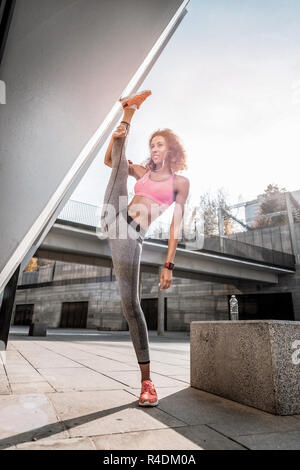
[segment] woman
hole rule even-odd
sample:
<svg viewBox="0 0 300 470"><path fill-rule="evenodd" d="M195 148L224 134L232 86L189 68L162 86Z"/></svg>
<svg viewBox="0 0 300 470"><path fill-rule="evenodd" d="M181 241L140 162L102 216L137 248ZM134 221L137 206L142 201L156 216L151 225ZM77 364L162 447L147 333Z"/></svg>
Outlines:
<svg viewBox="0 0 300 470"><path fill-rule="evenodd" d="M140 262L143 241L150 224L175 201L174 214L171 222L167 257L160 279L161 289L168 289L172 282L172 272L180 228L184 212L184 207L189 191L189 180L175 173L186 168L186 159L185 152L175 134L168 129L155 132L150 139L150 157L144 166L134 164L126 159L125 150L126 142L132 118L136 111L152 92L145 91L138 94L119 99L125 112L121 123L114 132L105 155L104 163L113 169L105 194L101 222L102 229L107 233L112 256L113 265L118 283L123 313L128 323L131 337L137 357L141 372L141 392L139 402L139 406L156 406L158 402L157 393L150 377L150 365L148 331L138 294ZM138 181L135 185L135 195L128 205L127 179L128 175L132 176ZM126 228L126 236L123 235Z"/></svg>

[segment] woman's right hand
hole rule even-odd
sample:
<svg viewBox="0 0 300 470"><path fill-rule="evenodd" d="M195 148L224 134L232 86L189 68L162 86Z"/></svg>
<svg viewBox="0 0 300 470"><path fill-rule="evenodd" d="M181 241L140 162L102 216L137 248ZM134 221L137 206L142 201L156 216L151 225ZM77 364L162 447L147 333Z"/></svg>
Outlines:
<svg viewBox="0 0 300 470"><path fill-rule="evenodd" d="M124 125L120 124L113 133L112 136L114 139L126 137L126 127Z"/></svg>

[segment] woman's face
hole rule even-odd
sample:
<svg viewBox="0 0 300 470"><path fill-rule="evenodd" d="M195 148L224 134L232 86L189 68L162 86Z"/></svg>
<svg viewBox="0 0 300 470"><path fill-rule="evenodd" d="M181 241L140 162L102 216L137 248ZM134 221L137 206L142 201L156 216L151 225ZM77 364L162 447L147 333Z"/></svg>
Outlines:
<svg viewBox="0 0 300 470"><path fill-rule="evenodd" d="M162 165L163 161L167 156L168 151L168 147L166 139L162 136L158 135L159 136L156 136L151 140L150 149L152 161L157 165Z"/></svg>

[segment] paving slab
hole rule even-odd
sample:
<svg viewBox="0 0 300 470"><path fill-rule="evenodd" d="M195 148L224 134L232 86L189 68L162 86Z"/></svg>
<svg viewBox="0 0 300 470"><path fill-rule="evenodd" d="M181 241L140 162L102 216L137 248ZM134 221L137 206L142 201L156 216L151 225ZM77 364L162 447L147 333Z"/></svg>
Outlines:
<svg viewBox="0 0 300 470"><path fill-rule="evenodd" d="M132 371L116 372L110 371L106 374L114 379L119 381L126 386L134 387L140 386L141 380L140 371ZM170 387L178 385L181 381L176 380L170 377L167 377L163 375L151 372L151 379L157 387L162 386L170 386Z"/></svg>
<svg viewBox="0 0 300 470"><path fill-rule="evenodd" d="M162 351L161 353L157 352L157 354L154 354L152 350L151 355L151 362L155 362L163 364L178 365L176 364L181 365L188 367L190 367L189 354L188 352L178 355L174 356L173 354L168 355L167 353L163 352L163 357L162 355ZM154 355L156 356L154 360Z"/></svg>
<svg viewBox="0 0 300 470"><path fill-rule="evenodd" d="M43 381L39 381L41 382L27 383L12 383L11 385L12 393L18 395L18 394L39 393L49 393L57 391L49 384L50 383Z"/></svg>
<svg viewBox="0 0 300 470"><path fill-rule="evenodd" d="M81 366L86 366L92 369L97 371L106 373L112 371L134 371L139 373L140 369L138 366L130 366L115 360L111 360L96 356L91 358L85 359L78 359Z"/></svg>
<svg viewBox="0 0 300 470"><path fill-rule="evenodd" d="M100 358L104 360L111 360L119 362L122 366L122 364L132 367L135 367L138 371L139 369L136 357L129 356L124 354L113 354L112 352L106 353L105 352L101 353L98 350L98 353L93 357L98 358Z"/></svg>
<svg viewBox="0 0 300 470"><path fill-rule="evenodd" d="M89 352L78 349L74 346L69 344L56 343L54 344L47 344L47 347L44 346L44 350L39 353L39 359L32 359L32 364L38 368L45 368L49 367L49 360L50 358L51 367L81 367L82 365L91 366L97 366L96 370L136 370L140 370L135 360L134 366L127 365L124 361L124 356L122 356L122 362L103 357L101 355L97 355L93 349L90 349ZM51 358L51 351L53 351L52 361Z"/></svg>
<svg viewBox="0 0 300 470"><path fill-rule="evenodd" d="M185 389L186 388L190 386L184 383L182 383L174 387L155 387L158 395L159 400L161 400L180 391ZM136 397L139 398L141 389L140 388L125 387L124 390Z"/></svg>
<svg viewBox="0 0 300 470"><path fill-rule="evenodd" d="M38 354L27 354L28 360L32 366L38 369L50 367L70 367L75 368L81 366L77 362L62 356L42 351L39 351Z"/></svg>
<svg viewBox="0 0 300 470"><path fill-rule="evenodd" d="M103 343L105 344L94 343L94 344L90 342L86 343L81 342L79 346L81 351L90 352L94 354L109 358L113 357L114 358L120 358L120 360L124 361L128 359L136 360L135 352L134 351L133 346L129 344L126 346L122 344L111 344Z"/></svg>
<svg viewBox="0 0 300 470"><path fill-rule="evenodd" d="M84 361L95 360L97 359L105 361L110 361L111 359L110 358L102 357L101 355L95 353L96 352L91 350L87 351L84 351L80 349L75 346L74 347L69 346L68 348L64 348L64 349L60 347L57 352L58 352L63 356L67 358L71 359L77 362L81 363ZM53 349L55 349L55 346L53 346ZM112 362L116 362L114 361L112 360Z"/></svg>
<svg viewBox="0 0 300 470"><path fill-rule="evenodd" d="M181 365L186 366L187 364L187 362L182 360L181 358L182 356L181 355L177 355L169 354L164 352L164 363L168 363L167 364L176 366ZM156 352L154 353L150 348L150 353L151 361L157 361L161 360L162 354L162 352Z"/></svg>
<svg viewBox="0 0 300 470"><path fill-rule="evenodd" d="M6 395L10 393L10 389L8 379L5 377L0 377L0 395Z"/></svg>
<svg viewBox="0 0 300 470"><path fill-rule="evenodd" d="M197 425L195 426L189 426L181 428L177 431L190 440L198 444L202 449L209 450L246 450L247 448L239 443L216 432L207 425Z"/></svg>
<svg viewBox="0 0 300 470"><path fill-rule="evenodd" d="M249 436L238 436L236 440L247 447L252 450L300 450L300 431L289 431L287 432L261 433Z"/></svg>
<svg viewBox="0 0 300 470"><path fill-rule="evenodd" d="M210 427L223 434L229 437L234 437L238 435L255 433L260 432L273 432L284 430L289 431L294 430L298 430L299 420L288 416L284 417L276 416L230 400L189 387L184 389L169 396L167 400L160 400L159 408L163 410L175 417L182 420L191 425L202 424L209 424Z"/></svg>
<svg viewBox="0 0 300 470"><path fill-rule="evenodd" d="M98 450L116 450L120 449L133 450L220 450L245 450L245 446L237 443L225 437L203 425L190 426L173 429L167 429L127 433L108 436L93 437L92 439Z"/></svg>
<svg viewBox="0 0 300 470"><path fill-rule="evenodd" d="M96 436L91 438L96 446L97 450L174 450L172 449L181 450L203 450L198 445L173 429L155 429L157 430L134 432L129 432L121 434L116 434L109 436Z"/></svg>
<svg viewBox="0 0 300 470"><path fill-rule="evenodd" d="M69 342L65 343L54 341L42 345L45 351L51 351L56 354L59 354L66 357L73 359L86 358L90 358L96 355L96 352L93 347L88 350L84 350L81 344L73 343Z"/></svg>
<svg viewBox="0 0 300 470"><path fill-rule="evenodd" d="M166 375L167 376L173 376L181 374L190 374L190 367L185 365L178 365L180 364L175 365L171 364L167 364L155 361L151 361L151 370L154 372Z"/></svg>
<svg viewBox="0 0 300 470"><path fill-rule="evenodd" d="M31 366L27 363L26 364L10 365L8 364L6 367L7 375L10 383L40 382L41 378L40 374L36 371L36 369Z"/></svg>
<svg viewBox="0 0 300 470"><path fill-rule="evenodd" d="M172 428L185 425L181 421L171 416L157 408L139 408L137 399L122 389L117 391L67 392L48 395L49 399L53 404L60 419L68 429L70 436L74 437L108 435L123 432L137 431L172 427Z"/></svg>
<svg viewBox="0 0 300 470"><path fill-rule="evenodd" d="M100 373L84 367L78 367L74 368L55 368L39 369L40 375L58 391L83 390L95 390L99 389L104 390L110 390L121 389L123 385L117 381L111 379Z"/></svg>
<svg viewBox="0 0 300 470"><path fill-rule="evenodd" d="M5 352L6 358L6 364L15 365L22 364L27 362L26 360L18 351L14 350L9 350ZM1 366L0 368L0 374L1 372Z"/></svg>
<svg viewBox="0 0 300 470"><path fill-rule="evenodd" d="M264 412L261 414L257 414L254 412L246 411L244 420L241 415L235 417L232 413L227 419L222 422L214 422L213 418L210 423L210 427L230 437L235 438L242 435L253 435L267 433L276 433L292 431L300 431L299 421L292 416L277 416Z"/></svg>
<svg viewBox="0 0 300 470"><path fill-rule="evenodd" d="M184 382L188 384L190 384L190 374L181 374L183 375L179 375L169 376L172 378L176 380Z"/></svg>
<svg viewBox="0 0 300 470"><path fill-rule="evenodd" d="M196 389L192 388L183 382L180 383L187 386L169 395L167 399L160 401L159 408L190 425L205 424L210 422L212 418L222 420L227 418L225 417L230 416L231 410L227 412L227 406L228 399L223 405L222 399Z"/></svg>
<svg viewBox="0 0 300 470"><path fill-rule="evenodd" d="M16 446L16 450L95 450L95 445L90 438L86 437L87 438L77 438L55 439L57 440L51 439L42 439L35 442L26 443Z"/></svg>
<svg viewBox="0 0 300 470"><path fill-rule="evenodd" d="M122 434L116 434L109 437L107 436L93 437L92 439L98 450L115 450L119 449L134 450L221 450L245 450L245 446L239 444L209 429L207 426L182 427L174 429L168 429L126 433Z"/></svg>
<svg viewBox="0 0 300 470"><path fill-rule="evenodd" d="M56 439L69 437L61 423L59 423L53 406L45 394L27 394L23 395L13 395L0 398L0 447L4 448L30 441L35 436L45 437L54 434Z"/></svg>

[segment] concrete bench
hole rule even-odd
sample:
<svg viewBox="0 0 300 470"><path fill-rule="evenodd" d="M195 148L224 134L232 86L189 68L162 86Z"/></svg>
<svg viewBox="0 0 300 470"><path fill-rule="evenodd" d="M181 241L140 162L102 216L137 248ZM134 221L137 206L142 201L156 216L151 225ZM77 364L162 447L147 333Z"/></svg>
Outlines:
<svg viewBox="0 0 300 470"><path fill-rule="evenodd" d="M191 358L191 386L277 415L287 415L300 414L300 322L270 320L262 321L214 321L192 322L190 326Z"/></svg>
<svg viewBox="0 0 300 470"><path fill-rule="evenodd" d="M47 324L41 323L31 323L29 330L28 336L46 336L47 334Z"/></svg>

